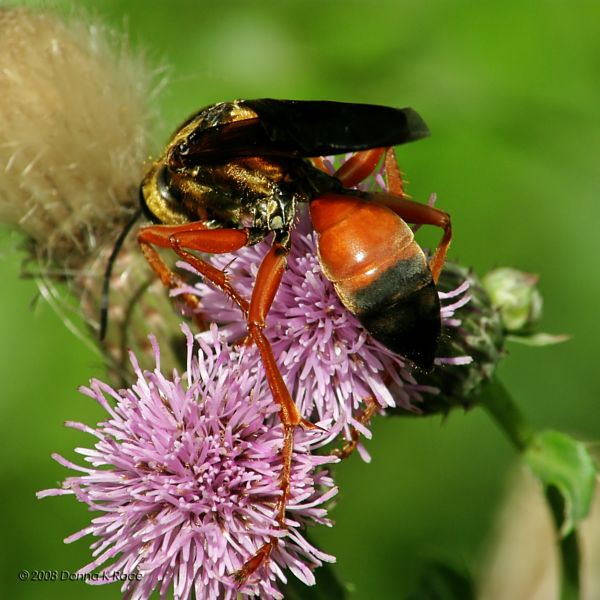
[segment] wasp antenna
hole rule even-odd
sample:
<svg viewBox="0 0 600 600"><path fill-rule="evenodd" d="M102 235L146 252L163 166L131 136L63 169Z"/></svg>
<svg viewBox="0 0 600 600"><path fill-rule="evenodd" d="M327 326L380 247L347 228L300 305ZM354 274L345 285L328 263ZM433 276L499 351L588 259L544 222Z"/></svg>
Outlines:
<svg viewBox="0 0 600 600"><path fill-rule="evenodd" d="M100 314L99 337L100 341L104 340L106 333L108 323L109 293L110 281L114 264L119 253L127 236L136 222L142 216L142 210L138 209L124 227L119 236L116 240L109 258L104 275L103 282L100 305Z"/></svg>

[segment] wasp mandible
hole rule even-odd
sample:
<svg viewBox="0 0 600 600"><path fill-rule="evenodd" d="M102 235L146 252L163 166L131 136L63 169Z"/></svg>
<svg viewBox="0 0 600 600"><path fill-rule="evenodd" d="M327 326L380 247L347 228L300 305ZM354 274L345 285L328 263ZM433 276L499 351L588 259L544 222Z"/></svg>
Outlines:
<svg viewBox="0 0 600 600"><path fill-rule="evenodd" d="M156 248L170 248L239 306L246 319L249 338L258 348L272 395L277 404L284 431L282 490L276 509L277 520L283 528L289 490L294 428L300 426L309 429L316 427L302 417L288 391L263 328L286 267L298 205L307 202L312 224L317 235L319 260L324 274L333 284L341 300L375 339L425 369L432 367L441 327L440 308L436 285L452 235L449 214L406 198L392 147L426 137L430 132L421 117L412 109L337 102L260 99L226 102L208 106L189 118L174 134L162 154L149 168L140 188L141 209L155 224L141 229L137 238L148 263L168 288L178 287L181 281L159 256ZM224 273L194 253L229 253L259 242L272 233L272 245L260 264L250 300L240 295ZM429 262L407 223L435 225L443 229L443 237ZM352 189L374 171L383 157L390 191L370 193ZM272 538L236 574L242 582L268 558L277 540ZM315 157L355 152L333 175L325 172ZM197 298L184 295L184 301L196 308Z"/></svg>

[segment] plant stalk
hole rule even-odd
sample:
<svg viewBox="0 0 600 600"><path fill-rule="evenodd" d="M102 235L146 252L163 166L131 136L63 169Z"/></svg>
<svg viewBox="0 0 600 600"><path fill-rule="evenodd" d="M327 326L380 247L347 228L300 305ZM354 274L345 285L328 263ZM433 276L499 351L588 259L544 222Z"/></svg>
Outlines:
<svg viewBox="0 0 600 600"><path fill-rule="evenodd" d="M509 393L500 381L493 379L482 387L476 398L476 403L484 408L509 439L518 452L522 454L532 440L535 432L513 400ZM549 486L546 490L546 499L552 515L557 534L560 539L558 546L561 568L560 591L560 600L580 600L580 551L576 530L572 531L567 536L562 536L561 529L564 517L564 502L560 492L555 488Z"/></svg>

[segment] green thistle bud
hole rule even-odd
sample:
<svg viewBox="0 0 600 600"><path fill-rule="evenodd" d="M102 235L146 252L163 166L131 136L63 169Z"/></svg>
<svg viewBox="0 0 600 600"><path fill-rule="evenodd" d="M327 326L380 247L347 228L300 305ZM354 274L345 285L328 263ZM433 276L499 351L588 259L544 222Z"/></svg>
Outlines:
<svg viewBox="0 0 600 600"><path fill-rule="evenodd" d="M483 287L489 296L491 302L499 311L505 331L512 333L530 331L537 323L541 317L543 301L537 286L539 279L537 275L527 273L511 268L498 268L486 274L482 280Z"/></svg>
<svg viewBox="0 0 600 600"><path fill-rule="evenodd" d="M437 354L440 357L448 357L430 373L419 379L420 383L433 386L439 390L439 394L427 396L421 407L423 414L446 413L456 405L469 409L475 404L477 395L482 385L491 380L499 361L506 354L505 344L508 340L534 346L542 346L564 341L567 336L535 332L535 326L541 317L542 297L536 286L538 277L510 268L501 268L491 271L480 280L470 271L454 263L446 263L437 288L444 293L457 288L464 280L469 283L470 301L458 310L455 315L460 321L457 327L447 327L443 330ZM459 368L452 366L466 356L472 357L472 362Z"/></svg>

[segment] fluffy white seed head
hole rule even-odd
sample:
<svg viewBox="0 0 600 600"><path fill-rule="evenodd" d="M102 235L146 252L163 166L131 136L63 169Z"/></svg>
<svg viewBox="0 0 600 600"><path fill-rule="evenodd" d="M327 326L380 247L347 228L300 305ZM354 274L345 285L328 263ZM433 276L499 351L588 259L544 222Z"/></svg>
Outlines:
<svg viewBox="0 0 600 600"><path fill-rule="evenodd" d="M85 17L57 15L51 12L12 7L0 9L0 221L20 228L33 243L33 254L44 264L66 270L80 268L91 252L116 235L137 200L137 191L147 154L148 120L148 98L154 78L140 54L131 53L124 38Z"/></svg>
<svg viewBox="0 0 600 600"><path fill-rule="evenodd" d="M149 70L142 55L132 51L123 35L116 33L83 14L68 15L37 9L0 7L0 221L25 233L32 263L27 270L36 273L41 295L48 300L71 330L84 340L88 338L76 323L81 315L97 339L103 277L113 244L138 205L138 188L143 175L154 116L149 106L161 83L156 73ZM175 366L178 358L168 351L179 321L160 282L153 277L131 233L120 253L111 279L109 325L107 335L101 347L116 383L127 378L127 347L145 355L149 331L164 341L166 365ZM59 282L65 280L78 306L74 305Z"/></svg>

